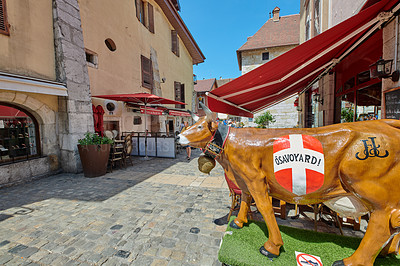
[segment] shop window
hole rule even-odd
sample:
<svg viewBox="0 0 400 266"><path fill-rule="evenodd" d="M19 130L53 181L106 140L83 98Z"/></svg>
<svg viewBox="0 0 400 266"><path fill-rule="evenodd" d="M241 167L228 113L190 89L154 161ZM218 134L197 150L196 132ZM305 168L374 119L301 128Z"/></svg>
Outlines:
<svg viewBox="0 0 400 266"><path fill-rule="evenodd" d="M0 105L0 164L24 160L34 157L39 155L38 142L39 138L38 133L37 121L28 112L15 107Z"/></svg>
<svg viewBox="0 0 400 266"><path fill-rule="evenodd" d="M9 28L7 16L6 7L6 0L0 0L0 34L9 35Z"/></svg>
<svg viewBox="0 0 400 266"><path fill-rule="evenodd" d="M269 60L269 52L265 52L263 53L262 54L262 60L264 61L265 60Z"/></svg>

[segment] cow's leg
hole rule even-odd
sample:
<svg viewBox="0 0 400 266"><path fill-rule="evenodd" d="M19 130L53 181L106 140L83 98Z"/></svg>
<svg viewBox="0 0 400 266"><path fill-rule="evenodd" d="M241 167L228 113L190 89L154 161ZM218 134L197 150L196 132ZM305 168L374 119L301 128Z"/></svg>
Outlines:
<svg viewBox="0 0 400 266"><path fill-rule="evenodd" d="M262 215L266 223L268 230L269 237L267 242L260 248L260 252L264 255L270 257L270 258L279 256L280 252L280 248L283 244L283 242L275 216L273 209L272 203L268 194L267 185L264 180L264 178L259 178L247 183L248 188L256 203L258 209Z"/></svg>
<svg viewBox="0 0 400 266"><path fill-rule="evenodd" d="M393 232L391 231L390 224L390 211L386 210L375 210L371 215L369 222L368 227L364 236L359 246L355 252L349 257L340 261L336 261L333 266L339 265L366 266L372 266L376 257L379 253L382 248L384 248L387 243L390 239Z"/></svg>
<svg viewBox="0 0 400 266"><path fill-rule="evenodd" d="M237 229L241 229L243 226L243 224L248 222L248 218L247 216L249 211L252 198L250 194L246 191L244 191L242 190L241 202L240 209L239 208L238 216L231 222L230 226Z"/></svg>
<svg viewBox="0 0 400 266"><path fill-rule="evenodd" d="M399 250L400 234L397 234L392 238L386 246L380 253L381 256L385 256L389 254L393 254L397 255L399 254Z"/></svg>
<svg viewBox="0 0 400 266"><path fill-rule="evenodd" d="M252 198L247 188L247 187L242 179L238 177L235 178L235 177L231 169L229 169L225 171L226 176L232 181L237 184L237 185L241 190L242 191L240 208L237 216L230 224L231 227L236 229L240 229L244 226L242 225L248 222L248 217L247 217L251 202Z"/></svg>

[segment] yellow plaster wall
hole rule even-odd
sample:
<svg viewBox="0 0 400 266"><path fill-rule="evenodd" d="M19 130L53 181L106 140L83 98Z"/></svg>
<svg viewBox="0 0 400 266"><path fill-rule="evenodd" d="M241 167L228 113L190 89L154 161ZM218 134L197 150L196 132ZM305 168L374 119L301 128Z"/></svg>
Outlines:
<svg viewBox="0 0 400 266"><path fill-rule="evenodd" d="M10 36L0 34L0 71L22 75L52 80L56 80L55 69L55 59L53 31L52 1L46 0L6 0L6 4L8 19L10 26Z"/></svg>
<svg viewBox="0 0 400 266"><path fill-rule="evenodd" d="M92 95L127 93L150 92L150 90L142 87L141 70L141 55L150 58L150 47L156 50L159 68L160 78L166 77L166 83L161 83L162 97L174 99L174 80L185 84L185 96L188 110L190 108L193 89L193 71L192 60L184 44L180 40L180 58L171 52L171 33L172 27L159 6L153 1L148 1L154 6L155 34L151 33L136 17L135 1L121 1L117 4L107 0L79 0L85 47L98 54L98 68L89 67L89 75ZM111 38L116 44L116 51L112 52L106 46L104 42L107 38Z"/></svg>

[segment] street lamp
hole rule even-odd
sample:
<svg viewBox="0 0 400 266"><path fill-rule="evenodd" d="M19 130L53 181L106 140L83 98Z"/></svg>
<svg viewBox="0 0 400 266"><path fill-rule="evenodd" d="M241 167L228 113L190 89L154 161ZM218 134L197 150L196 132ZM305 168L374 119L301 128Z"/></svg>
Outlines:
<svg viewBox="0 0 400 266"><path fill-rule="evenodd" d="M398 81L399 79L399 71L397 70L392 73L392 71L393 59L387 60L385 60L381 58L375 63L370 66L370 77L373 78L380 78L380 79L392 77L392 81Z"/></svg>

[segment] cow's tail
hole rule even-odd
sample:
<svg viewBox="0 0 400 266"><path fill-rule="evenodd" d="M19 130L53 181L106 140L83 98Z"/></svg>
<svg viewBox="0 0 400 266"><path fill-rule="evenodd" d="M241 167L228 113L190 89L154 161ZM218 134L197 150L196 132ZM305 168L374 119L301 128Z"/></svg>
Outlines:
<svg viewBox="0 0 400 266"><path fill-rule="evenodd" d="M393 127L398 128L400 129L400 120L388 119L381 119L383 120L379 120Z"/></svg>

